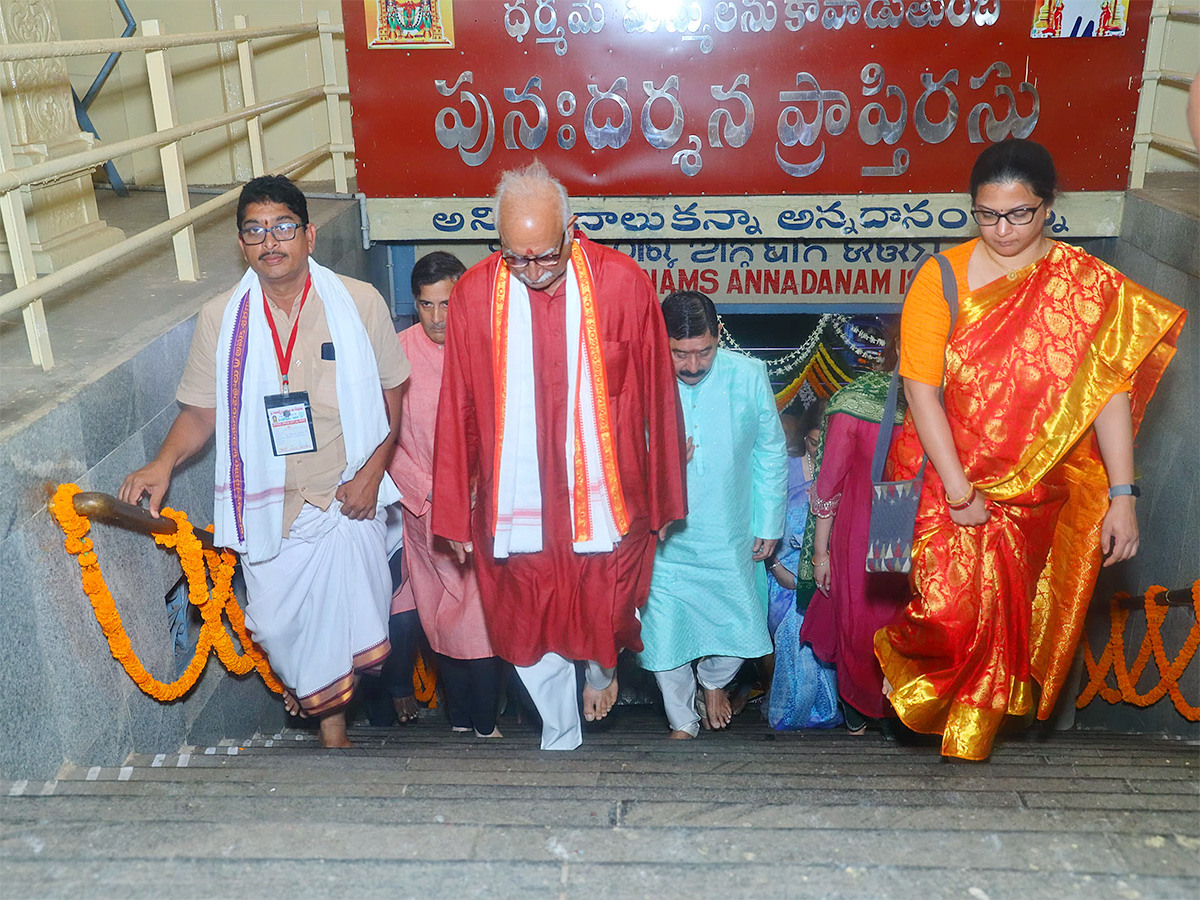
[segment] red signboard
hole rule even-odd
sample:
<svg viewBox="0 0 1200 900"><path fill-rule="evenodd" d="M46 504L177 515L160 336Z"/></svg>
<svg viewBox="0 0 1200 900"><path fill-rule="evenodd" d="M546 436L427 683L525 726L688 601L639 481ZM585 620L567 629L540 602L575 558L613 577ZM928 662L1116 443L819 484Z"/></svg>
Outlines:
<svg viewBox="0 0 1200 900"><path fill-rule="evenodd" d="M1064 190L1124 190L1126 181L1151 3L1131 3L1125 37L1038 40L1030 35L1045 0L652 0L478 0L453 3L453 48L392 45L368 49L366 21L400 0L343 0L359 189L371 197L481 197L493 192L499 173L537 156L578 196L650 196L945 193L965 190L971 162L985 143L1011 135L1032 137L1052 150Z"/></svg>

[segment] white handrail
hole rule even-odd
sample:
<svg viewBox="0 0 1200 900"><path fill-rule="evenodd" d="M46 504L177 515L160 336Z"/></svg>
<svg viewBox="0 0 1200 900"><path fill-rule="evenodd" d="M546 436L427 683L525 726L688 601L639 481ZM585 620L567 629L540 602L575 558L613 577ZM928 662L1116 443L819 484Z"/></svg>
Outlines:
<svg viewBox="0 0 1200 900"><path fill-rule="evenodd" d="M109 264L150 246L219 211L237 199L242 189L239 185L177 216L149 228L130 238L0 296L0 315L13 311L47 294L64 287L81 277L93 273L98 268ZM325 144L281 166L272 169L270 174L289 174L319 160L330 153L333 145Z"/></svg>
<svg viewBox="0 0 1200 900"><path fill-rule="evenodd" d="M350 92L346 86L336 84L333 36L344 34L343 26L330 24L323 10L315 23L249 28L239 15L236 29L178 35L157 35L157 20L144 21L144 36L136 37L0 45L0 61L69 57L117 51L144 50L156 65L147 67L151 91L155 101L157 131L20 168L14 166L7 133L7 116L0 115L0 212L9 237L8 247L17 277L18 288L0 295L0 315L22 309L33 362L48 370L54 364L41 297L93 274L97 269L172 237L181 281L197 278L192 225L236 201L241 187L231 189L191 210L188 206L183 158L178 149L181 139L242 121L255 124L263 114L326 98L331 140L270 171L274 174L290 174L324 158L331 158L337 191L347 193L346 156L353 153L353 145L342 138L338 98ZM21 195L23 189L85 172L109 160L152 148L172 157L171 178L164 163L169 208L175 212L167 220L121 242L41 277L36 276ZM237 43L242 80L253 79L250 40L288 36L319 37L322 83L267 101L256 101L252 82L243 86L243 94L251 103L237 110L177 125L173 106L170 69L165 59L166 49L211 44ZM262 171L261 129L250 128L250 137L261 145L252 149L256 170ZM168 116L160 113L164 103L171 108Z"/></svg>
<svg viewBox="0 0 1200 900"><path fill-rule="evenodd" d="M65 175L74 174L91 169L110 159L122 157L146 149L158 148L187 137L273 110L325 96L326 88L312 87L235 111L211 117L139 137L97 146L88 150L0 174L0 194L25 185L41 184Z"/></svg>
<svg viewBox="0 0 1200 900"><path fill-rule="evenodd" d="M1155 3L1152 9L1144 59L1143 78L1133 136L1129 172L1129 188L1137 189L1143 188L1151 149L1167 153L1190 162L1194 165L1200 165L1200 153L1189 143L1163 134L1155 130L1154 113L1159 87L1188 91L1194 78L1189 74L1163 69L1162 65L1167 38L1167 22L1200 23L1200 11L1193 6L1183 9L1171 2Z"/></svg>
<svg viewBox="0 0 1200 900"><path fill-rule="evenodd" d="M12 61L41 58L80 56L139 50L156 50L279 36L322 34L339 35L345 33L342 25L303 23L289 26L269 26L184 34L180 35L138 36L126 38L108 38L42 42L14 43L0 46L0 61Z"/></svg>

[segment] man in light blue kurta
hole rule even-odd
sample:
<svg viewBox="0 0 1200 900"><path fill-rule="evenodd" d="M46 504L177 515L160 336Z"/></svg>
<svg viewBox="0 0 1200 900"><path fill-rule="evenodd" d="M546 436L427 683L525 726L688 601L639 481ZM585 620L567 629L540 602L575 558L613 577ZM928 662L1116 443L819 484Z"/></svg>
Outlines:
<svg viewBox="0 0 1200 900"><path fill-rule="evenodd" d="M732 717L726 687L744 660L771 653L764 579L756 579L760 561L771 556L784 530L787 480L786 446L764 362L718 348L719 326L711 299L695 291L673 292L662 304L677 375L689 450L687 473L688 516L668 531L656 551L649 598L641 612L643 649L638 663L656 674L674 738L690 738L699 732L700 717L694 708L697 679L705 691L705 718L711 728L724 728Z"/></svg>

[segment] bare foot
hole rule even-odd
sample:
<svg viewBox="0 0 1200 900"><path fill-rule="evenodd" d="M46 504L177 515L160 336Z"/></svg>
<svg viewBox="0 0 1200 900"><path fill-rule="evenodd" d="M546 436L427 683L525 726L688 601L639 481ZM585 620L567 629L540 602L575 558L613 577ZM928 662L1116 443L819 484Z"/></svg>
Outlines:
<svg viewBox="0 0 1200 900"><path fill-rule="evenodd" d="M604 718L611 710L616 701L619 689L615 674L608 686L602 690L597 691L585 683L582 698L585 721L596 721Z"/></svg>
<svg viewBox="0 0 1200 900"><path fill-rule="evenodd" d="M344 711L324 715L319 722L321 747L328 749L346 749L354 746L348 738L345 714Z"/></svg>
<svg viewBox="0 0 1200 900"><path fill-rule="evenodd" d="M307 718L308 714L303 708L296 696L292 691L285 688L282 695L285 710L289 716L303 718Z"/></svg>
<svg viewBox="0 0 1200 900"><path fill-rule="evenodd" d="M404 725L414 722L418 719L418 707L414 696L410 695L405 697L393 697L392 702L399 724Z"/></svg>
<svg viewBox="0 0 1200 900"><path fill-rule="evenodd" d="M490 734L481 734L477 731L475 731L475 737L483 739L489 739L502 738L503 736L498 727L499 726L495 726Z"/></svg>
<svg viewBox="0 0 1200 900"><path fill-rule="evenodd" d="M689 740L694 739L695 736L686 731L672 730L669 735L669 739L678 740Z"/></svg>
<svg viewBox="0 0 1200 900"><path fill-rule="evenodd" d="M732 711L728 695L724 689L705 689L705 700L706 716L710 729L719 730L727 727L732 717Z"/></svg>
<svg viewBox="0 0 1200 900"><path fill-rule="evenodd" d="M734 716L740 715L744 710L750 698L752 691L751 685L740 685L730 699L731 714Z"/></svg>

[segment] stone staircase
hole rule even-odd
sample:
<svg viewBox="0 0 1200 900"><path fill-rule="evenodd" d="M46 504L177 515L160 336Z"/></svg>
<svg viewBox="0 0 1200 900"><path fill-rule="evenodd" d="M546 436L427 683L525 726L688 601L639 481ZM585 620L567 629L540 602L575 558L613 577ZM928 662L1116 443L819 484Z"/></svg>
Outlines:
<svg viewBox="0 0 1200 900"><path fill-rule="evenodd" d="M451 734L435 712L405 729L352 728L356 750L321 751L310 731L287 729L213 747L182 746L177 754L131 755L121 768L65 766L54 781L0 783L0 892L6 898L380 897L659 898L684 897L1029 898L1190 898L1200 890L1200 755L1195 743L1153 737L1071 732L1008 738L986 764L945 764L934 746L903 746L873 735L853 739L842 732L772 733L749 711L729 731L688 742L668 741L660 718L646 708L618 707L611 728L587 735L580 751L542 754L534 730L505 719L501 742Z"/></svg>

